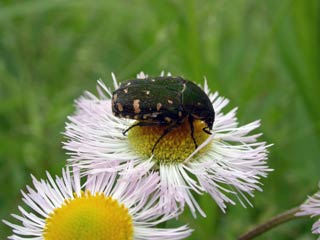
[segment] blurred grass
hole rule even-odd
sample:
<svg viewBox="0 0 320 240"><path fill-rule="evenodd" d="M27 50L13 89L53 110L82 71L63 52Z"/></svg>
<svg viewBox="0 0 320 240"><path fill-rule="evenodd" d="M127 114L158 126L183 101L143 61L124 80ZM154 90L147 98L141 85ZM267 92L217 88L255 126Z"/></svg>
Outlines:
<svg viewBox="0 0 320 240"><path fill-rule="evenodd" d="M8 214L17 212L17 205L22 204L20 190L30 183L30 173L39 178L45 176L45 169L59 175L67 157L61 148L62 134L66 117L73 112L72 102L85 90L94 90L97 79L102 78L106 83L110 83L110 72L114 72L120 80L132 77L141 69L152 75L158 75L162 69L199 82L206 76L212 89L231 99L231 106L239 106L239 119L242 124L261 118L262 122L261 130L264 134L262 139L275 144L271 149L269 165L276 170L264 181L264 193L257 193L252 201L255 207L244 209L239 204L229 207L226 214L216 213L216 206L208 196L201 198L201 203L209 218L193 219L187 211L180 219L179 224L188 222L195 231L190 239L233 239L257 223L298 204L315 191L320 177L320 103L319 99L320 85L320 1L284 0L256 1L252 0L216 1L176 1L172 0L156 1L95 1L82 0L78 1L8 1L1 0L0 6L0 219L11 219ZM312 221L299 220L273 230L258 239L314 239L310 232ZM0 240L11 234L9 228L0 223ZM178 224L171 220L170 225Z"/></svg>

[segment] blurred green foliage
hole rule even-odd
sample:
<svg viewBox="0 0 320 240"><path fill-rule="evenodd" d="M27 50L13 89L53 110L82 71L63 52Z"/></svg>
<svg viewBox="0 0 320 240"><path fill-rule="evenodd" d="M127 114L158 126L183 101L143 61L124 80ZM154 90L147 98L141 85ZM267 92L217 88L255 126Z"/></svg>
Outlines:
<svg viewBox="0 0 320 240"><path fill-rule="evenodd" d="M320 47L320 2L316 0L275 0L263 1L249 0L217 1L193 0L182 1L174 0L152 1L143 0L125 1L92 1L86 0L71 1L54 0L18 1L0 0L0 203L0 219L12 219L8 214L17 212L17 206L22 204L20 190L31 183L30 173L39 178L44 177L46 170L59 175L67 157L62 148L64 125L67 115L74 113L73 102L85 90L95 91L96 80L102 78L107 84L111 83L110 73L114 72L120 81L134 76L142 70L152 75L158 75L162 69L199 82L206 76L212 89L231 99L230 107L239 106L239 119L241 124L262 118L262 139L275 144L270 150L269 166L275 170L263 182L264 193L257 192L252 201L254 208L243 209L239 204L229 207L225 215L216 208L214 201L207 196L200 198L201 204L209 217L193 219L187 211L178 221L170 221L170 227L187 223L195 230L190 239L233 239L252 227L276 214L301 203L309 195L315 192L320 178ZM258 239L316 239L310 232L312 220L298 220L278 227ZM12 231L0 223L0 239L4 239Z"/></svg>

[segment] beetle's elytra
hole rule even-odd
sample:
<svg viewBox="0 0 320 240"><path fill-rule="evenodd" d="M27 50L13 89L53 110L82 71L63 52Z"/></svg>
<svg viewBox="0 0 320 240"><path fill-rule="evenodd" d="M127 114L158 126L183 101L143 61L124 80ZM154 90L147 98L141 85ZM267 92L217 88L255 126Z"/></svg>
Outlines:
<svg viewBox="0 0 320 240"><path fill-rule="evenodd" d="M205 92L198 86L192 82L179 77L165 76L167 77L160 77L129 80L123 83L113 92L112 101L112 110L115 116L122 118L126 118L138 120L138 122L127 129L122 133L124 134L132 128L136 126L149 126L160 125L167 126L163 133L155 143L152 150L153 151L160 140L174 128L180 125L187 118L190 125L192 139L197 149L197 144L194 138L194 133L193 120L198 119L203 121L207 124L203 131L209 134L214 122L215 114L211 101Z"/></svg>

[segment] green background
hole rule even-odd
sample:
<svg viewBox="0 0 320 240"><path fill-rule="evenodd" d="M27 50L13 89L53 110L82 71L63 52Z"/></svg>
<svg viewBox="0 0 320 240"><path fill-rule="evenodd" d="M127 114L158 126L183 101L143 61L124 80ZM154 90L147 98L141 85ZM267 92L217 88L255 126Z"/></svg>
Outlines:
<svg viewBox="0 0 320 240"><path fill-rule="evenodd" d="M64 1L60 0L44 1L0 1L0 219L12 220L9 213L17 213L17 206L22 204L20 190L31 183L30 173L39 178L45 177L45 169L54 174L60 174L67 157L62 148L64 125L67 116L74 112L73 101L86 90L95 91L96 80L102 78L107 84L111 84L111 71L121 80L134 77L141 70L157 76L162 69L201 83L204 75L209 81L210 87L231 100L230 107L239 106L238 117L241 125L257 119L263 120L260 130L264 133L261 139L275 144L270 149L269 166L275 170L264 181L263 192L257 192L252 200L254 208L243 209L240 204L229 206L226 215L220 212L208 195L198 199L209 217L193 219L187 211L179 220L179 224L172 220L168 226L188 223L195 231L190 239L234 239L256 224L303 202L306 196L315 192L320 178L320 47L320 0L274 0L262 1L252 0L180 1L176 0L152 1ZM317 239L310 231L313 221L308 218L291 222L270 231L257 239ZM10 229L0 222L0 240L10 235Z"/></svg>

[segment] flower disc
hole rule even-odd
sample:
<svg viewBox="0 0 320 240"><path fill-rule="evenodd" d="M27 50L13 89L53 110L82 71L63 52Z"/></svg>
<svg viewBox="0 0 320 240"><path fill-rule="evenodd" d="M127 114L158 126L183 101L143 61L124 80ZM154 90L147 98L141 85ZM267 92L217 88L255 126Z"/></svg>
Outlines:
<svg viewBox="0 0 320 240"><path fill-rule="evenodd" d="M154 156L157 161L162 164L180 163L184 161L189 155L193 153L195 149L195 145L191 136L191 132L190 125L188 121L184 121L182 124L177 126L160 140L156 146L154 150ZM152 155L152 149L157 140L161 137L163 133L169 126L146 126L140 127L138 126L133 128L128 132L128 136L130 143L135 151L141 155L148 158ZM193 122L194 128L194 138L197 144L199 145L205 141L210 135L206 133L202 130L207 125L202 121L197 120ZM205 148L200 151L200 152L205 151Z"/></svg>
<svg viewBox="0 0 320 240"><path fill-rule="evenodd" d="M85 240L90 239L103 240L107 239L112 240L128 240L133 239L133 229L132 220L127 208L110 197L107 197L101 194L93 195L88 191L80 196L71 200L65 201L65 203L61 208L57 208L46 220L46 224L44 236L45 240L74 240L72 239Z"/></svg>

